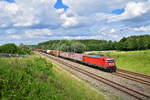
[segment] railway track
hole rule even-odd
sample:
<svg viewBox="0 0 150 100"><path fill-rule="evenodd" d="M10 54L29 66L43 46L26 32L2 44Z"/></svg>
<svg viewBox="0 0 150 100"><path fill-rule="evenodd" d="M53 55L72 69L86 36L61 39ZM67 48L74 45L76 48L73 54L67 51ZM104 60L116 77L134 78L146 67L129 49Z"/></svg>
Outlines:
<svg viewBox="0 0 150 100"><path fill-rule="evenodd" d="M71 64L67 63L66 62L59 59L55 57L42 53L41 54L56 61L70 68L79 72L92 78L107 85L112 87L129 95L133 97L138 100L149 100L150 98L150 96L142 93L140 92L127 87L115 82L102 77L98 75L82 69Z"/></svg>
<svg viewBox="0 0 150 100"><path fill-rule="evenodd" d="M138 73L125 70L121 69L117 69L118 72L125 73L131 75L137 76L142 78L147 79L150 81L150 76Z"/></svg>

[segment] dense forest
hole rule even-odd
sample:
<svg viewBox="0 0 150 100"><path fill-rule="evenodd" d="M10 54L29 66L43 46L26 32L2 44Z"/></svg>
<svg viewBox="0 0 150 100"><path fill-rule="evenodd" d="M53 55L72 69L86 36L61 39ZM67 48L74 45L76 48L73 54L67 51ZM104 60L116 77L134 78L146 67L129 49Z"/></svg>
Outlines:
<svg viewBox="0 0 150 100"><path fill-rule="evenodd" d="M85 51L93 51L110 50L115 50L126 51L137 50L141 50L150 49L150 35L139 35L141 36L136 36L124 37L119 41L118 42L109 40L110 41L102 40L94 40L90 39L86 40L51 40L46 42L40 43L36 46L36 48L47 49L56 50L60 50L68 52L76 52L81 53Z"/></svg>
<svg viewBox="0 0 150 100"><path fill-rule="evenodd" d="M45 49L55 50L59 50L67 52L74 52L81 53L85 51L86 49L86 45L78 40L53 40L43 43L39 43L36 48Z"/></svg>
<svg viewBox="0 0 150 100"><path fill-rule="evenodd" d="M12 43L7 43L9 44L5 44L1 46L0 47L0 53L4 53L17 54L31 54L31 49L27 46L23 44L21 44L18 46Z"/></svg>

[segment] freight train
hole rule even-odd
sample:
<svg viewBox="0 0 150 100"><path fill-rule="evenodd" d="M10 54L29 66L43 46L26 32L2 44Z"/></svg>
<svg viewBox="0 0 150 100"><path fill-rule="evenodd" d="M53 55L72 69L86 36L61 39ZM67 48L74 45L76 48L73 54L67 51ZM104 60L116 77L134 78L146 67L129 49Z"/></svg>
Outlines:
<svg viewBox="0 0 150 100"><path fill-rule="evenodd" d="M45 53L50 54L54 56L60 57L72 60L84 63L85 64L91 65L95 67L97 67L101 69L105 69L103 70L111 72L116 72L116 68L117 69L114 57L106 56L102 56L104 55L100 56L93 55L81 54L77 53L67 52L52 50L46 50L38 49L34 49L34 51L44 52Z"/></svg>

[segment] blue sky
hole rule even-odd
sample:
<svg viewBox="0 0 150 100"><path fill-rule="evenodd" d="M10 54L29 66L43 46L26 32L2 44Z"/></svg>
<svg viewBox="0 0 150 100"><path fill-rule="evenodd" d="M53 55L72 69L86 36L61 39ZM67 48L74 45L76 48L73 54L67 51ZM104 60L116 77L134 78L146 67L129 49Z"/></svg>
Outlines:
<svg viewBox="0 0 150 100"><path fill-rule="evenodd" d="M15 1L13 0L3 0L11 3L12 3Z"/></svg>
<svg viewBox="0 0 150 100"><path fill-rule="evenodd" d="M149 4L150 6L150 0L92 0L53 0L0 0L0 45L11 42L18 44L22 43L27 44L35 44L46 41L50 40L63 39L89 39L110 40L117 41L124 37L135 35L150 34L150 9Z"/></svg>
<svg viewBox="0 0 150 100"><path fill-rule="evenodd" d="M116 9L111 12L112 14L116 14L119 15L123 13L124 13L125 9L123 8L121 9Z"/></svg>
<svg viewBox="0 0 150 100"><path fill-rule="evenodd" d="M64 5L62 2L62 0L57 0L57 1L54 6L56 9L64 9L66 11L68 7L69 6Z"/></svg>

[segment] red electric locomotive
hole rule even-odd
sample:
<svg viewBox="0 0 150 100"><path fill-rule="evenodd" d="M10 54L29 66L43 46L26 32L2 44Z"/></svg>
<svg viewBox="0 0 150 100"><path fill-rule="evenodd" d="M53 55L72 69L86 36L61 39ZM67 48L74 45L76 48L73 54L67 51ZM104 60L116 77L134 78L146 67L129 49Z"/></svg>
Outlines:
<svg viewBox="0 0 150 100"><path fill-rule="evenodd" d="M115 73L116 69L116 66L115 61L113 57L97 56L93 55L92 55L83 55L83 62L96 66L104 69L107 71L111 71L110 72L114 71Z"/></svg>

